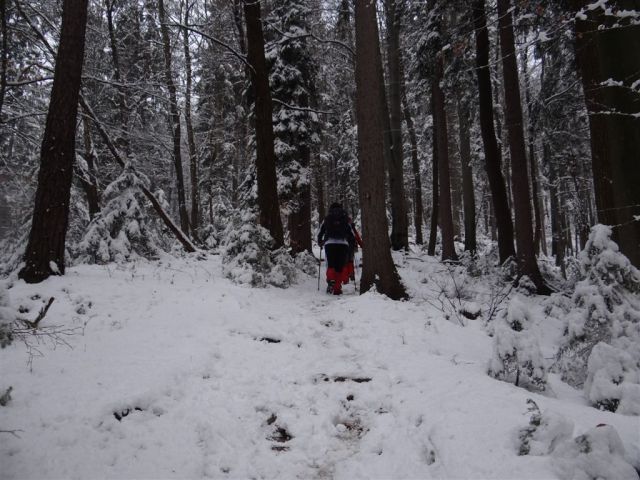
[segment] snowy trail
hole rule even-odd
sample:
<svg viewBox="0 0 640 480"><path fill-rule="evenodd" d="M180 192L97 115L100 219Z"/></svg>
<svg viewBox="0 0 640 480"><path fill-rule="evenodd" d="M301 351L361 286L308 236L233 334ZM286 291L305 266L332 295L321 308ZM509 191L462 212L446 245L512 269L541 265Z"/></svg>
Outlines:
<svg viewBox="0 0 640 480"><path fill-rule="evenodd" d="M33 373L26 368L24 351L18 344L2 352L2 384L15 386L11 407L0 409L0 430L21 430L19 438L4 436L0 445L1 477L8 478L556 478L546 457L516 456L514 432L527 423L526 398L571 418L582 431L602 422L615 425L622 437L637 448L638 421L606 413L579 404L536 395L492 379L484 373L492 344L477 322L463 328L443 318L441 313L418 302L393 302L377 294L353 295L353 285L345 287L347 295L337 298L316 292L316 279L307 278L291 289L254 289L234 285L222 278L217 257L204 262L176 261L122 268L80 267L36 287L20 283L10 292L16 301L33 311L49 296L57 296L48 322L86 323L85 335L72 338L73 349L44 350L45 358L35 359Z"/></svg>

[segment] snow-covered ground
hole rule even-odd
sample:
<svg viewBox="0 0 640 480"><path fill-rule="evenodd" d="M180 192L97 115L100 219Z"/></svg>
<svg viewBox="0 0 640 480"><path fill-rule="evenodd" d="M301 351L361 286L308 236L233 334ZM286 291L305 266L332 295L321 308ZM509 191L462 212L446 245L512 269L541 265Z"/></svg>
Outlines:
<svg viewBox="0 0 640 480"><path fill-rule="evenodd" d="M601 424L613 425L623 442L627 461L640 466L640 419L599 411L587 405L582 395L550 375L551 393L542 396L491 378L486 373L493 345L480 319L461 322L455 314L446 319L433 292L438 261L417 255L400 258L401 274L413 296L409 302L395 302L375 293L358 296L350 284L341 298L317 292L317 279L300 274L299 283L288 289L255 289L233 284L222 277L219 258L167 260L159 262L70 268L67 274L35 286L17 282L9 291L12 305L21 306L25 318L33 318L51 296L56 298L42 324L80 328L77 334L67 337L68 346L39 345L42 356L30 359L20 341L0 351L0 394L12 385L12 401L0 410L0 429L17 433L0 433L0 478L397 478L542 479L557 478L561 471L551 456L518 455L518 431L529 423L526 400L531 397L546 414L573 422L573 438ZM551 322L541 339L544 353L552 355L551 343L561 327ZM479 295L469 307L487 309L489 300Z"/></svg>

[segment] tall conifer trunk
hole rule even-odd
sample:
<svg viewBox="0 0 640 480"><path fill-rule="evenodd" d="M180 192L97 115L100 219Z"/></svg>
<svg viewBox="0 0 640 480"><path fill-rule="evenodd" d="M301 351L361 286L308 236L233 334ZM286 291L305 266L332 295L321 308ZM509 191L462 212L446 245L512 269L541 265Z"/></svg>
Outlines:
<svg viewBox="0 0 640 480"><path fill-rule="evenodd" d="M356 103L358 134L358 155L360 171L359 188L362 213L362 227L365 244L363 251L363 270L361 280L361 292L365 292L374 287L380 292L394 299L406 298L406 293L392 259L385 205L384 182L383 127L383 116L382 93L384 86L381 81L382 62L380 53L375 4L367 0L355 0L356 54Z"/></svg>
<svg viewBox="0 0 640 480"><path fill-rule="evenodd" d="M185 28L183 31L183 48L184 52L186 84L185 95L185 121L187 132L187 139L189 154L189 164L191 187L191 230L193 238L197 240L198 238L199 219L200 215L199 208L200 199L199 188L199 169L192 118L191 98L192 86L192 75L191 56L189 42L189 31ZM189 19L189 13L191 6L185 1L185 14L184 19L185 25L188 25Z"/></svg>
<svg viewBox="0 0 640 480"><path fill-rule="evenodd" d="M397 9L396 0L385 0L387 39L387 66L389 85L389 113L391 133L391 163L389 167L389 174L392 214L391 246L395 250L408 249L408 224L407 205L404 184L402 126L401 85L402 81L400 35L400 15Z"/></svg>
<svg viewBox="0 0 640 480"><path fill-rule="evenodd" d="M519 81L512 20L509 0L498 0L498 12L504 84L506 122L512 167L513 197L516 226L516 236L517 254L519 273L528 276L536 286L538 294L549 294L550 290L544 281L538 267L535 254L528 174Z"/></svg>
<svg viewBox="0 0 640 480"><path fill-rule="evenodd" d="M415 238L416 244L421 245L424 243L422 229L424 210L422 194L422 181L420 169L420 164L418 156L417 138L414 124L408 104L405 95L403 95L403 112L408 131L411 148L413 183L414 220Z"/></svg>
<svg viewBox="0 0 640 480"><path fill-rule="evenodd" d="M457 102L458 112L460 151L460 158L463 188L464 228L465 236L465 251L475 253L477 248L476 233L476 212L473 176L471 161L471 147L469 123L466 112L461 103Z"/></svg>
<svg viewBox="0 0 640 480"><path fill-rule="evenodd" d="M439 208L439 221L442 238L442 260L458 260L454 243L454 227L452 213L452 206L450 182L447 121L444 94L440 86L444 72L443 57L439 53L436 58L435 76L432 82L432 87L434 118L434 123L436 127L436 145L438 153Z"/></svg>
<svg viewBox="0 0 640 480"><path fill-rule="evenodd" d="M160 29L163 42L164 68L165 81L169 94L169 126L171 131L173 143L173 155L174 167L176 175L176 184L178 200L178 206L181 228L184 233L188 235L189 231L189 220L187 211L181 150L181 134L180 117L177 100L176 88L173 79L171 48L164 4L164 0L158 0L158 12L160 24Z"/></svg>
<svg viewBox="0 0 640 480"><path fill-rule="evenodd" d="M580 70L589 118L594 186L598 222L613 226L613 238L634 266L640 267L640 176L640 118L638 114L638 93L633 88L640 80L640 25L627 25L623 20L604 16L601 8L597 7L576 18L576 54ZM640 10L639 0L611 0L606 7L623 10ZM573 5L577 10L593 3L583 0L572 0ZM622 24L612 27L614 21Z"/></svg>
<svg viewBox="0 0 640 480"><path fill-rule="evenodd" d="M256 164L259 216L259 223L269 231L274 241L274 248L278 248L284 245L284 238L277 191L276 162L274 147L274 136L272 120L272 101L268 78L268 72L265 57L260 0L244 0L244 7L247 37L248 61L251 66L250 76L255 100Z"/></svg>
<svg viewBox="0 0 640 480"><path fill-rule="evenodd" d="M60 38L56 59L53 84L41 150L40 165L33 217L29 239L24 259L26 264L19 273L19 277L30 283L38 283L53 274L63 274L65 270L65 243L69 214L70 192L72 181L75 152L75 138L78 102L81 83L81 76L83 64L88 0L64 0Z"/></svg>
<svg viewBox="0 0 640 480"><path fill-rule="evenodd" d="M501 263L505 262L509 257L515 257L513 226L504 179L501 168L502 156L496 137L493 114L493 105L492 90L489 63L489 37L487 27L484 0L473 0L473 12L476 46L476 69L478 84L480 125L485 157L485 167L489 184L496 227L498 231L498 242L499 258Z"/></svg>
<svg viewBox="0 0 640 480"><path fill-rule="evenodd" d="M432 130L432 205L430 219L430 229L428 246L427 251L428 255L435 256L435 251L437 239L437 234L439 215L439 198L438 165L437 131L436 123L434 120ZM433 95L432 96L432 117L435 118L434 110Z"/></svg>

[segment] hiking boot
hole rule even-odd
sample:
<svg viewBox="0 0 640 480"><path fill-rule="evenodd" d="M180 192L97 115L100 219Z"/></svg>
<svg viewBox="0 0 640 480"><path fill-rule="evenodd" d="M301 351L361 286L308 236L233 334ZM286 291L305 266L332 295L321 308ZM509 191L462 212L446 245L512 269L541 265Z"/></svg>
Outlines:
<svg viewBox="0 0 640 480"><path fill-rule="evenodd" d="M334 290L335 280L327 280L327 287L326 292L330 294L334 292Z"/></svg>

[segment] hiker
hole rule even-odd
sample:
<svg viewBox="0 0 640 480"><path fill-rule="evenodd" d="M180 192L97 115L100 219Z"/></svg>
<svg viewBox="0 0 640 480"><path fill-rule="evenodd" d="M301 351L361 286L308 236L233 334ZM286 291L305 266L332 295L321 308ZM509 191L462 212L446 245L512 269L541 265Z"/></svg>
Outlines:
<svg viewBox="0 0 640 480"><path fill-rule="evenodd" d="M326 253L327 265L326 277L327 283L327 292L336 295L342 294L342 284L348 276L346 266L349 258L350 242L355 242L355 236L347 215L340 203L335 202L331 204L328 214L321 224L317 239L319 246L324 248Z"/></svg>
<svg viewBox="0 0 640 480"><path fill-rule="evenodd" d="M358 247L363 248L363 243L361 237L355 226L355 223L348 217L348 222L350 226L353 233L352 239L349 239L349 253L347 263L345 268L346 270L344 277L344 284L348 283L350 280L355 282L355 268L354 263L355 253Z"/></svg>

